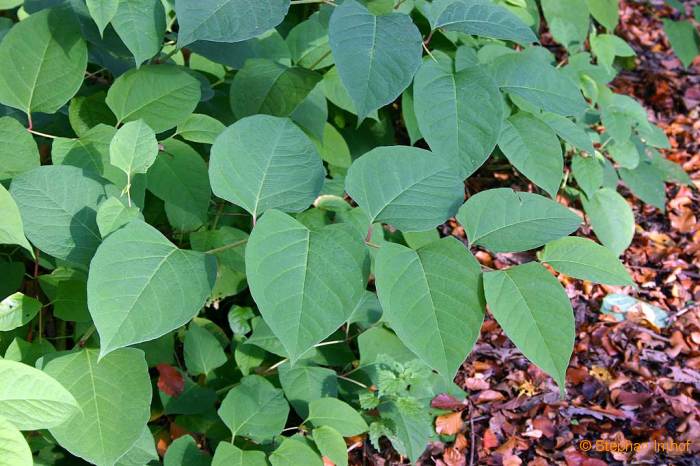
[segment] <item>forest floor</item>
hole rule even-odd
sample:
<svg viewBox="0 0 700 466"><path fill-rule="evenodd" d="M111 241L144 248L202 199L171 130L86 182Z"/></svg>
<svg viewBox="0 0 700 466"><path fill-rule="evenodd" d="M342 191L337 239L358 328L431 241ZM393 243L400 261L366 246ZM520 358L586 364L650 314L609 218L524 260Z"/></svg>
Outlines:
<svg viewBox="0 0 700 466"><path fill-rule="evenodd" d="M595 285L561 277L574 306L577 333L575 349L567 375L567 398L561 402L555 384L516 350L493 319L487 316L475 349L460 370L455 381L470 394L459 410L437 419L441 432L456 433L450 442L432 444L419 465L458 466L476 465L587 466L635 464L670 465L700 465L700 220L700 58L686 71L671 51L660 20L673 14L673 10L657 2L622 1L619 33L637 51L636 68L622 72L612 84L615 91L636 97L647 108L650 119L664 129L671 141L672 149L664 152L668 158L681 164L694 180L694 187L668 185L666 212L644 204L629 193L623 192L635 211L636 235L623 259L639 289ZM486 265L497 269L533 259L525 254L498 254L493 257L482 251L476 256ZM363 463L383 466L409 464L388 452L376 453L365 447ZM500 182L522 188L504 172ZM463 234L457 225L445 231L458 236Z"/></svg>

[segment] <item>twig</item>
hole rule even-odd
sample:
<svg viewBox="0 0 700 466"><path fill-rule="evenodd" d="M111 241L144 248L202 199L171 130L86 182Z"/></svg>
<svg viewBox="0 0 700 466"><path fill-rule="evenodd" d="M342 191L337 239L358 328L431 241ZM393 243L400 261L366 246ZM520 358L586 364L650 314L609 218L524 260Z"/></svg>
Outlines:
<svg viewBox="0 0 700 466"><path fill-rule="evenodd" d="M26 130L30 133L39 136L51 139L57 139L60 137L52 135L33 130L30 125L30 127Z"/></svg>
<svg viewBox="0 0 700 466"><path fill-rule="evenodd" d="M77 344L80 348L83 348L86 344L88 339L93 335L96 330L96 328L94 324L93 323L83 335L80 339Z"/></svg>

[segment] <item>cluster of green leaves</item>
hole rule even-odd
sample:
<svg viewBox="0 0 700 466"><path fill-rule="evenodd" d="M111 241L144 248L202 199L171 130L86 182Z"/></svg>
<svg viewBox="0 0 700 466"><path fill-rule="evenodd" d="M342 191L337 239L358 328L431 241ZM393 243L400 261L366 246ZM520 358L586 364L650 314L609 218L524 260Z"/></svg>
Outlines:
<svg viewBox="0 0 700 466"><path fill-rule="evenodd" d="M633 212L617 190L620 180L642 200L664 209L664 182L688 182L687 175L658 152L669 143L636 100L610 92L607 84L635 52L613 33L618 21L616 0L311 0L0 0L0 353L0 463L14 465L55 464L142 465L158 460L153 437L165 435L171 421L189 433L169 445L164 465L322 466L322 456L336 465L348 465L347 439L368 433L374 443L386 436L400 453L416 461L433 435L430 400L438 394L465 395L452 381L478 337L486 306L524 355L554 378L562 391L574 340L574 319L567 293L544 263L563 275L613 285L633 285L619 258L634 234ZM532 183L530 193L503 187L465 195L464 180L477 172L484 178L506 164ZM538 250L538 260L502 270L483 270L469 249L479 247L494 253ZM560 62L538 42L541 13L566 53ZM583 219L556 199L580 204L600 243L572 235ZM453 216L463 226L469 245L453 237L441 238L437 228Z"/></svg>

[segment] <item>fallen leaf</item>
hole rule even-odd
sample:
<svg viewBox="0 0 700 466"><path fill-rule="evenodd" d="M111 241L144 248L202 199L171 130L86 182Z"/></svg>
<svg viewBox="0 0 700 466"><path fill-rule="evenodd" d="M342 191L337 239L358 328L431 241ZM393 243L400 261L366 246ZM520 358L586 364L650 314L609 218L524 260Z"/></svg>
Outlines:
<svg viewBox="0 0 700 466"><path fill-rule="evenodd" d="M442 415L437 417L435 423L435 429L438 434L445 435L454 435L461 431L464 425L461 412L449 413L451 414Z"/></svg>
<svg viewBox="0 0 700 466"><path fill-rule="evenodd" d="M183 376L177 369L167 364L160 364L155 367L159 373L157 385L160 391L171 397L176 398L184 391L185 383Z"/></svg>

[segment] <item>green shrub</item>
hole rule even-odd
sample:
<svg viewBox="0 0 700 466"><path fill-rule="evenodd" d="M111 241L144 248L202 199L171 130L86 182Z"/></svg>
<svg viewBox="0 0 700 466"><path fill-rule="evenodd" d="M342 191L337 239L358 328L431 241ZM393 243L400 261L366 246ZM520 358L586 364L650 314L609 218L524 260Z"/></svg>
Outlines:
<svg viewBox="0 0 700 466"><path fill-rule="evenodd" d="M632 210L616 190L620 180L643 201L664 209L664 182L688 182L686 174L659 154L669 143L635 100L608 90L621 60L629 62L635 51L612 33L618 21L616 1L589 0L366 0L323 1L309 0L0 0L0 217L0 439L0 462L13 465L60 464L68 453L98 465L139 465L158 460L153 435L166 436L170 421L191 433L171 443L163 462L170 465L228 464L288 466L322 465L321 454L337 465L347 465L346 438L366 434L375 445L386 436L398 452L416 461L434 434L430 401L438 394L465 396L452 380L478 337L486 306L523 354L553 378L564 395L565 373L574 343L574 319L567 293L543 263L570 277L613 285L634 285L619 259L635 233ZM517 192L506 186L465 194L464 181L476 173L487 178L505 166L517 170L532 192ZM495 254L539 250L538 259L502 270L483 268L470 252L477 246ZM584 221L569 207L581 205L600 243L573 235ZM468 245L436 229L452 217L464 228ZM563 48L539 46L540 6L553 37Z"/></svg>

